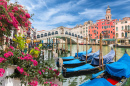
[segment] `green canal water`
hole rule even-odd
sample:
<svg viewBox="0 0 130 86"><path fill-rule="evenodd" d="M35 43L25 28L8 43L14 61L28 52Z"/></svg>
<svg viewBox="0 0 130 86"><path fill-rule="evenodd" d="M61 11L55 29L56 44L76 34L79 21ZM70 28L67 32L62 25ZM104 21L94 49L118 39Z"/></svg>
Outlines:
<svg viewBox="0 0 130 86"><path fill-rule="evenodd" d="M63 81L63 86L78 86L82 83L86 81L92 77L92 74L87 74L85 75L79 76L68 78L64 78ZM55 64L55 61L52 56L52 53L46 50L44 54L45 55L44 58L47 59L50 64L53 65L54 68L57 68ZM116 60L117 60L122 57L123 53L124 55L125 49L126 49L128 54L130 55L129 51L130 53L130 48L120 48L116 48L116 53L117 51L116 56L117 56ZM103 55L105 55L110 52L111 48L110 46L104 46L102 47L103 51ZM77 45L72 45L72 56L74 56L77 51ZM86 45L79 45L79 52L84 50L85 52L86 48ZM92 46L93 52L95 52L99 50L99 46L98 45L94 45ZM58 55L60 57L70 56L70 53L66 54ZM125 86L130 86L130 78L129 78L126 83ZM68 44L68 50L70 50L70 46ZM88 45L88 50L91 46L92 45ZM66 45L62 46L65 47L65 46ZM61 45L60 46L61 48Z"/></svg>

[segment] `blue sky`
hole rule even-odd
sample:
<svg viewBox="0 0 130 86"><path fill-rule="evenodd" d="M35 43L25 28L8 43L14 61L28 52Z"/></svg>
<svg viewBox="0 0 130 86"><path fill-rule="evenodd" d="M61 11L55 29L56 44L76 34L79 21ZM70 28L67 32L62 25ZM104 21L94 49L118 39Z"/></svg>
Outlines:
<svg viewBox="0 0 130 86"><path fill-rule="evenodd" d="M96 22L96 20L103 19L105 18L106 9L108 5L110 6L112 15L112 19L121 19L125 17L130 17L130 0L10 0L10 2L15 3L13 2L17 1L20 3L18 4L24 5L27 10L28 10L30 14L32 14L34 13L32 24L32 26L38 30L36 31L43 30L48 30L59 27L60 26L69 27L67 28L72 28L78 24L82 24L86 21L91 20L94 22Z"/></svg>

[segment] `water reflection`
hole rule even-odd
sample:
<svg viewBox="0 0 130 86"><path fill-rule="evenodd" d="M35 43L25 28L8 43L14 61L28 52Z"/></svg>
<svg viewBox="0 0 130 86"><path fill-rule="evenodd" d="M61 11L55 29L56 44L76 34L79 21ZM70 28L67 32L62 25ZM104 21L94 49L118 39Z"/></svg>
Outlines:
<svg viewBox="0 0 130 86"><path fill-rule="evenodd" d="M63 82L63 86L77 86L89 79L91 78L92 74L88 74L86 75L80 76L68 78L64 78ZM55 64L55 60L53 59L53 55L51 51L45 50L44 53L44 59L50 63L53 67L54 68L58 69L57 68ZM117 59L121 58L121 56L125 53L125 49L126 49L129 55L130 49L130 48L120 48L116 48L116 60L119 60ZM103 53L103 56L110 52L111 48L112 47L106 46L104 46L102 47L103 51L102 49ZM88 45L88 49L87 50L91 47L92 47L94 53L95 52L99 50L99 46L98 45L94 45L92 46ZM74 56L77 51L77 45L72 45L72 56ZM83 49L83 47L85 52L86 48L86 45L79 45L79 52L84 50ZM61 54L60 56L60 54L57 56L61 57L70 56L70 53L66 54ZM127 81L125 86L130 86L130 79L127 80L129 81ZM68 45L68 49L70 50L70 45ZM63 46L64 48L65 46L66 45ZM62 45L59 46L61 47ZM115 48L113 48L114 49L115 51ZM114 59L115 61L115 58Z"/></svg>

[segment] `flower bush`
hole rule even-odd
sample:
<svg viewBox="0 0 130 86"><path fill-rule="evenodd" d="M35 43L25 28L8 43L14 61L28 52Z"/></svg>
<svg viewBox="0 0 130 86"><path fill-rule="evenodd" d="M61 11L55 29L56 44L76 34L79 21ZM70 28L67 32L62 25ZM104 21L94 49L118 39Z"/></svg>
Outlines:
<svg viewBox="0 0 130 86"><path fill-rule="evenodd" d="M17 27L19 26L24 27L28 27L31 22L29 20L31 17L29 13L28 13L26 9L25 9L20 5L19 5L16 3L12 4L14 3L9 4L8 2L8 5L6 0L0 0L0 34L8 36L12 35L11 34L12 27L15 27L16 30L20 29Z"/></svg>
<svg viewBox="0 0 130 86"><path fill-rule="evenodd" d="M55 69L53 69L51 65L46 62L39 63L41 62L40 57L36 58L35 59L32 55L28 54L25 54L18 49L13 48L15 47L10 46L7 51L7 53L6 53L3 51L1 51L0 58L0 77L2 77L4 73L6 68L11 65L17 65L17 69L16 67L14 74L10 75L12 76L7 76L7 78L9 77L20 78L20 79L22 83L26 83L25 79L26 80L29 82L28 85L35 86L37 86L37 83L43 84L47 85L46 86L56 86L58 85L48 83L48 85L47 83L45 84L46 80L44 79L55 78L53 77L57 78L61 78L59 76L59 71ZM35 48L35 49L41 51L37 48Z"/></svg>

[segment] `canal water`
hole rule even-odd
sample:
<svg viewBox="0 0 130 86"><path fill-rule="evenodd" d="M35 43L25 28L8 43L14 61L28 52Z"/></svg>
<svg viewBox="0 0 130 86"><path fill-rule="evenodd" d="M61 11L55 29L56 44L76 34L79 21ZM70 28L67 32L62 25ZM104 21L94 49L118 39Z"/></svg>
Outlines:
<svg viewBox="0 0 130 86"><path fill-rule="evenodd" d="M85 75L79 76L68 78L64 78L63 81L63 86L78 86L89 79L91 79L92 75L93 74L87 74ZM48 60L49 63L55 68L57 68L55 64L55 61L52 56L52 52L51 52L47 50L45 50L44 57L44 59ZM116 48L116 58L117 56L116 60L117 60L122 57L122 56L125 52L125 49L129 55L130 55L129 51L130 53L130 48ZM111 48L110 46L104 46L102 47L103 51L103 56L110 52ZM88 45L88 50L91 46L93 50L91 51L94 52L95 52L99 50L99 45L94 45L90 46L92 45ZM72 45L72 56L74 56L77 51L77 45ZM86 45L79 45L79 52L83 51L83 48L85 52L86 48ZM70 53L66 54L58 55L60 57L70 56ZM126 83L125 86L130 86L130 78L129 78ZM68 45L68 50L70 50L70 45ZM66 45L62 46L65 47L65 46ZM61 45L60 46L61 48Z"/></svg>

